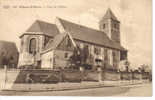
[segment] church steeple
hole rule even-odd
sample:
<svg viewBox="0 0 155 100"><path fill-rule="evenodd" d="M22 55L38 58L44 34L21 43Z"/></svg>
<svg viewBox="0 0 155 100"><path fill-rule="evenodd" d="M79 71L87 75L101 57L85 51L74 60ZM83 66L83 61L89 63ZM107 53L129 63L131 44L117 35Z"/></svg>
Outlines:
<svg viewBox="0 0 155 100"><path fill-rule="evenodd" d="M120 22L115 16L111 10L112 9L108 8L105 14L102 18L99 23L99 27L101 31L105 32L110 39L116 42L120 43Z"/></svg>
<svg viewBox="0 0 155 100"><path fill-rule="evenodd" d="M108 8L103 18L104 19L110 19L117 20L117 19L113 13L110 8Z"/></svg>

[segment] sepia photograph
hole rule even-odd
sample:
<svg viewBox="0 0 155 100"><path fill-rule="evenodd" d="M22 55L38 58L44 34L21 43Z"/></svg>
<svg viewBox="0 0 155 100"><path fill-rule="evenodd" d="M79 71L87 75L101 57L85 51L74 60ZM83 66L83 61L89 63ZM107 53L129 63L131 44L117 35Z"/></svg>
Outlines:
<svg viewBox="0 0 155 100"><path fill-rule="evenodd" d="M63 96L112 97L152 97L152 40L152 0L0 0L0 96Z"/></svg>

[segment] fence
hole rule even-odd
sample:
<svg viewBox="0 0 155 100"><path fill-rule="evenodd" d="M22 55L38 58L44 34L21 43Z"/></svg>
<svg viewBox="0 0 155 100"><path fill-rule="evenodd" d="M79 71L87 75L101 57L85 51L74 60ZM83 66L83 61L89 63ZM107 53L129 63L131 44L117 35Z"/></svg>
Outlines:
<svg viewBox="0 0 155 100"><path fill-rule="evenodd" d="M107 81L111 80L109 81L115 81L120 80L120 74L121 76L120 72L107 70L104 70L102 74L102 80L104 81L105 80L109 80Z"/></svg>
<svg viewBox="0 0 155 100"><path fill-rule="evenodd" d="M1 84L6 82L9 83L29 83L49 83L47 84L62 82L73 82L90 81L96 81L96 82L101 80L104 81L109 80L113 81L122 80L132 80L149 79L149 74L147 73L125 72L121 72L111 71L105 70L100 72L98 71L87 70L80 72L82 71L76 70L54 70L46 69L48 70L36 69L26 69L28 70L20 69L6 69L8 70L1 69L0 72L1 76L0 78L0 82Z"/></svg>

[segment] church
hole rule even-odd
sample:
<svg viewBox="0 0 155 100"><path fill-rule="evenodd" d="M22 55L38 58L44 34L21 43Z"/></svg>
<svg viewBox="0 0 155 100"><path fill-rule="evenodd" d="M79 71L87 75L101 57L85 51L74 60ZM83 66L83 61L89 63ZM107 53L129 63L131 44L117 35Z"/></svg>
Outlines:
<svg viewBox="0 0 155 100"><path fill-rule="evenodd" d="M75 47L77 47L77 46L81 48L87 47L89 51L89 52L93 59L90 60L92 66L95 66L95 59L100 56L100 57L104 63L107 63L107 65L112 67L115 69L119 68L119 63L123 60L127 59L127 50L121 45L120 34L120 22L115 16L111 10L112 9L108 9L105 14L99 22L99 29L101 30L96 30L85 26L74 23L57 17L54 24L38 20L37 20L20 36L21 44L19 56L19 61L18 66L19 68L23 66L36 66L37 68L46 69L54 69L58 67L59 67L63 68L68 67L69 59L72 55Z"/></svg>

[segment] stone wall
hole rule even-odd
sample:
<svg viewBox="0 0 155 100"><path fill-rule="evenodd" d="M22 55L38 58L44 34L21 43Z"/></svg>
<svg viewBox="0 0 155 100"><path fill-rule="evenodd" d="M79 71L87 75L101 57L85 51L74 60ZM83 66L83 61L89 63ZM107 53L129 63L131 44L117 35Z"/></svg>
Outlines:
<svg viewBox="0 0 155 100"><path fill-rule="evenodd" d="M64 70L60 72L61 76L61 80L59 81L64 82L81 82L82 76L81 72L78 70Z"/></svg>
<svg viewBox="0 0 155 100"><path fill-rule="evenodd" d="M42 54L41 59L42 59L41 62L41 68L48 68L53 69L53 51L52 51Z"/></svg>
<svg viewBox="0 0 155 100"><path fill-rule="evenodd" d="M59 80L60 76L58 71L48 70L20 70L19 76L18 74L16 81L14 82L17 83L55 83L59 82Z"/></svg>
<svg viewBox="0 0 155 100"><path fill-rule="evenodd" d="M5 71L6 70L1 70L0 73L1 71L0 75L3 77L0 77L0 85L5 83L4 82L6 81L7 85L8 83L11 84L24 84L22 83L26 84L35 83L35 84L40 83L38 84L42 83L46 83L49 84L61 82L81 82L81 80L82 76L80 71L76 70L77 71L69 70L58 70L60 71L56 70L28 70L14 69L16 70L12 69L11 70L7 70L6 74Z"/></svg>
<svg viewBox="0 0 155 100"><path fill-rule="evenodd" d="M42 35L24 35L21 39L21 49L20 53L24 52L28 52L29 51L29 47L30 41L33 37L34 38L36 39L36 46L37 52L41 52L41 51L44 46L44 38L46 38Z"/></svg>
<svg viewBox="0 0 155 100"><path fill-rule="evenodd" d="M14 84L19 73L19 71L17 70L8 70L0 69L0 90L5 88L6 89L10 89L13 85Z"/></svg>
<svg viewBox="0 0 155 100"><path fill-rule="evenodd" d="M20 53L19 58L18 66L19 68L25 65L30 65L34 64L34 56L30 54L27 52L22 52L24 53Z"/></svg>
<svg viewBox="0 0 155 100"><path fill-rule="evenodd" d="M105 70L107 71L103 71L102 74L102 79L103 81L108 80L113 81L120 80L120 73L115 71L111 71Z"/></svg>
<svg viewBox="0 0 155 100"><path fill-rule="evenodd" d="M122 80L131 80L132 78L132 73L130 72L121 72L120 75L122 76L120 76Z"/></svg>
<svg viewBox="0 0 155 100"><path fill-rule="evenodd" d="M25 65L27 65L28 60L25 59L28 59L33 58L34 60L34 57L32 54L29 54L29 47L30 41L32 38L36 39L36 56L38 57L35 57L36 59L35 60L40 60L41 58L40 54L42 50L42 49L44 46L44 38L46 38L42 35L36 35L38 34L34 35L23 35L21 38L21 43L19 57L19 66L18 64L19 67ZM28 64L29 66L29 63Z"/></svg>
<svg viewBox="0 0 155 100"><path fill-rule="evenodd" d="M0 69L0 90L4 88L5 80L5 76L6 78L5 73L4 69Z"/></svg>
<svg viewBox="0 0 155 100"><path fill-rule="evenodd" d="M0 86L2 86L5 82L11 84L10 86L14 84L15 83L21 84L23 83L27 84L28 83L44 83L51 84L61 82L73 82L90 81L100 81L100 77L102 81L116 81L120 80L121 73L120 72L110 71L100 71L102 72L94 71L84 71L82 72L78 70L33 70L9 69L7 71L3 69L4 70L0 70L0 76L1 74L0 81ZM130 78L136 80L141 80L143 74L139 73L125 73L121 74L127 79L132 76L134 78ZM146 76L149 74L145 75Z"/></svg>
<svg viewBox="0 0 155 100"><path fill-rule="evenodd" d="M133 79L138 80L142 79L142 74L138 72L134 72L132 73L133 75Z"/></svg>
<svg viewBox="0 0 155 100"><path fill-rule="evenodd" d="M73 53L72 51L59 50L55 50L54 53L54 68L60 67L63 68L68 66L69 62L70 61L68 61L70 57Z"/></svg>
<svg viewBox="0 0 155 100"><path fill-rule="evenodd" d="M95 61L96 57L97 57L99 56L94 53L95 48L96 48L100 49L101 53L100 51L100 57L102 58L103 62L110 65L116 67L113 69L117 69L119 65L120 59L120 52L121 51L110 48L105 47L98 45L97 45L90 43L82 41L76 40L75 39L76 44L82 48L83 47L85 46L83 45L87 45L89 49L89 53L93 56L93 61L91 61L92 65L95 65ZM113 54L115 53L115 58Z"/></svg>
<svg viewBox="0 0 155 100"><path fill-rule="evenodd" d="M150 74L147 72L143 72L142 75L142 79L149 79L150 78Z"/></svg>
<svg viewBox="0 0 155 100"><path fill-rule="evenodd" d="M83 74L83 79L81 80L86 81L99 81L99 72L95 71L84 71Z"/></svg>
<svg viewBox="0 0 155 100"><path fill-rule="evenodd" d="M120 43L120 31L119 27L120 27L119 23L117 21L113 21L112 19L111 24L111 39L118 43Z"/></svg>

